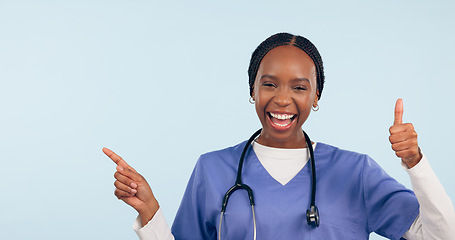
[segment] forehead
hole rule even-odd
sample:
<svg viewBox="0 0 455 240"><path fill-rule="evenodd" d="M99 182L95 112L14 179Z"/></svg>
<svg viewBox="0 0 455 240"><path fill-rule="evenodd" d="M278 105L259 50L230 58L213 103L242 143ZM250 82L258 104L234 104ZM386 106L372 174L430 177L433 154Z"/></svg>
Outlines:
<svg viewBox="0 0 455 240"><path fill-rule="evenodd" d="M298 77L315 78L316 74L316 68L312 59L302 50L294 46L285 45L277 47L269 51L264 57L261 62L259 67L257 76L259 77L263 74L279 74L284 73L288 74L295 75L294 77Z"/></svg>

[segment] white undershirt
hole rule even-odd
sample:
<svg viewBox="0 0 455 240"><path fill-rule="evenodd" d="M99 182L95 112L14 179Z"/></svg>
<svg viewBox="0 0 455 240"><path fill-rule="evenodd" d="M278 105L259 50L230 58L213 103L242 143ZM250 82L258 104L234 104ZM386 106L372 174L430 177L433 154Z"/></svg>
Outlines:
<svg viewBox="0 0 455 240"><path fill-rule="evenodd" d="M252 145L255 153L261 163L268 173L277 181L283 185L285 185L298 174L308 161L309 159L309 152L307 148L290 149L267 147L269 146L262 145L254 141ZM315 149L316 143L313 144L313 149Z"/></svg>
<svg viewBox="0 0 455 240"><path fill-rule="evenodd" d="M454 239L455 233L455 213L454 208L450 199L431 167L424 154L421 161L410 170L402 163L403 168L409 174L413 189L416 195L420 205L420 214L409 229L403 236L406 240L422 240L426 239L439 240L443 240ZM306 148L298 149L288 149L274 148L254 143L253 148L260 162L271 176L279 182L284 185L290 181L304 166L308 160L308 153ZM160 208L154 216L145 226L141 227L141 222L138 216L133 224L133 228L141 240L173 240L174 238ZM312 147L316 149L316 142Z"/></svg>

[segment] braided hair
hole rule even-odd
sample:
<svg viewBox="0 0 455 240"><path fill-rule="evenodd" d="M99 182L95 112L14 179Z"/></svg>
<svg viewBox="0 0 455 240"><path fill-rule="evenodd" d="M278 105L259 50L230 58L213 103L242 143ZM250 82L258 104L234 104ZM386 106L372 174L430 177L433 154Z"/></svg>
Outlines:
<svg viewBox="0 0 455 240"><path fill-rule="evenodd" d="M318 91L317 92L318 99L320 99L322 92L324 83L324 79L323 64L322 59L316 47L307 39L301 36L289 34L290 33L278 33L271 36L261 43L252 54L248 71L249 78L250 96L252 96L254 84L258 69L263 58L269 51L279 46L288 45L297 47L305 52L313 61L316 68L317 86Z"/></svg>

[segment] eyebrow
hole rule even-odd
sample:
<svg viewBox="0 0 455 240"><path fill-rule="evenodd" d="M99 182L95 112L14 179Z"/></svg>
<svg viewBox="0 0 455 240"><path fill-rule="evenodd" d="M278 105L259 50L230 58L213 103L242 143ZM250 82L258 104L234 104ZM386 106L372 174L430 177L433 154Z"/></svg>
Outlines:
<svg viewBox="0 0 455 240"><path fill-rule="evenodd" d="M297 82L302 82L302 81L310 83L310 80L306 78L294 78L296 79L292 79L292 81Z"/></svg>
<svg viewBox="0 0 455 240"><path fill-rule="evenodd" d="M261 76L260 80L264 78L269 78L273 80L278 80L278 77L277 77L273 75L265 74ZM299 82L304 81L310 83L310 80L306 78L295 78L290 81Z"/></svg>
<svg viewBox="0 0 455 240"><path fill-rule="evenodd" d="M260 80L262 80L264 78L269 78L273 80L277 80L279 79L275 76L267 74L265 74L261 76Z"/></svg>

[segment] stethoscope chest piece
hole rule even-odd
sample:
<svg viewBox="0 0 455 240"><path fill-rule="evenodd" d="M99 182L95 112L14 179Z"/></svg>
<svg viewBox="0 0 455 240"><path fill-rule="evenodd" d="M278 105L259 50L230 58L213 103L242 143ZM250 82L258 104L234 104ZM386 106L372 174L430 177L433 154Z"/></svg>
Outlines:
<svg viewBox="0 0 455 240"><path fill-rule="evenodd" d="M311 206L309 210L308 208L306 214L307 219L307 223L311 226L314 226L319 227L320 220L319 217L319 212L317 206Z"/></svg>

